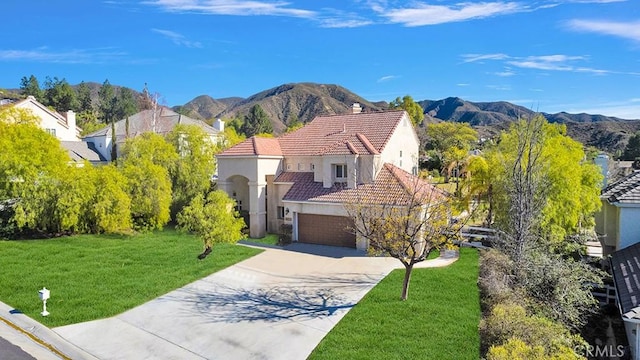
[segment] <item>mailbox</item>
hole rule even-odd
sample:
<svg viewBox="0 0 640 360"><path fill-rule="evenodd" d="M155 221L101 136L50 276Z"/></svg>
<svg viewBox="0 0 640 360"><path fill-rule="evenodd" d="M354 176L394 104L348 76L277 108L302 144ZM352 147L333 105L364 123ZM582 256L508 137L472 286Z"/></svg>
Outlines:
<svg viewBox="0 0 640 360"><path fill-rule="evenodd" d="M43 301L43 310L41 313L42 316L46 316L50 314L49 313L47 310L46 305L47 300L50 298L50 291L44 287L43 288L42 290L39 290L39 296L41 301Z"/></svg>
<svg viewBox="0 0 640 360"><path fill-rule="evenodd" d="M48 289L44 288L43 289L39 291L39 294L40 300L45 301L49 299L50 297L50 292Z"/></svg>

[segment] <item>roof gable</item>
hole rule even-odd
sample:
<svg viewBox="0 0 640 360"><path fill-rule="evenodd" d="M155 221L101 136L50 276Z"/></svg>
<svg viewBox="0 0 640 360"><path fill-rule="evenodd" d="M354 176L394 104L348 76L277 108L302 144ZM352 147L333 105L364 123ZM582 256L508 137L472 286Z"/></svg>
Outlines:
<svg viewBox="0 0 640 360"><path fill-rule="evenodd" d="M267 138L252 136L252 137L232 147L217 155L218 156L256 156L260 155L265 156L283 156L280 144L276 138Z"/></svg>
<svg viewBox="0 0 640 360"><path fill-rule="evenodd" d="M290 156L309 156L367 154L374 155L382 152L396 129L406 115L405 111L393 111L327 116L318 116L312 121L303 127L293 132L285 134L275 139L278 144L277 155ZM258 155L262 150L256 148L256 144L241 143L223 152L218 156L249 155ZM264 150L268 155L276 155L276 144L264 142L265 146L272 150ZM248 138L245 142L251 141Z"/></svg>

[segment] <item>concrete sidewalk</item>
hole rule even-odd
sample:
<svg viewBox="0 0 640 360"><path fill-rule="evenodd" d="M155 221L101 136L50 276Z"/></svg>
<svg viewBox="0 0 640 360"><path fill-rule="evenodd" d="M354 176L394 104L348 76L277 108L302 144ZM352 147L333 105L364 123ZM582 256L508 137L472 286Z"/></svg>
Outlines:
<svg viewBox="0 0 640 360"><path fill-rule="evenodd" d="M0 337L19 348L25 353L30 355L34 358L40 360L58 360L62 359L83 360L97 360L97 359L69 342L50 329L6 304L0 302Z"/></svg>
<svg viewBox="0 0 640 360"><path fill-rule="evenodd" d="M114 317L49 329L22 314L10 314L13 322L23 329L30 329L34 335L70 359L305 359L320 341L363 296L392 270L402 266L396 258L366 257L364 253L354 250L302 244L295 244L282 249L267 249L262 253ZM421 262L416 267L446 266L457 259L438 259ZM0 317L6 318L9 309L1 309Z"/></svg>

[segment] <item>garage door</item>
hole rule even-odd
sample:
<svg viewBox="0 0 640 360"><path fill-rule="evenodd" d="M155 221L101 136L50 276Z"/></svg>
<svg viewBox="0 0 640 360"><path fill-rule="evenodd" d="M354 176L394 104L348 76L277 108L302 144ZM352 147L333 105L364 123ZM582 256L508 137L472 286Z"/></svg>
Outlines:
<svg viewBox="0 0 640 360"><path fill-rule="evenodd" d="M352 220L347 217L307 214L298 214L298 236L299 242L324 245L338 246L356 248L355 234L349 232L353 224Z"/></svg>

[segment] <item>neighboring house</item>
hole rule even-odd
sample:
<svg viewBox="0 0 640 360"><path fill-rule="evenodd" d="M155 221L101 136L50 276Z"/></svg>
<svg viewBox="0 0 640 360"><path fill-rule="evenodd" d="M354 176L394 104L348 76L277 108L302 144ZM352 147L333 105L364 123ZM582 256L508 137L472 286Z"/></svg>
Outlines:
<svg viewBox="0 0 640 360"><path fill-rule="evenodd" d="M224 122L218 119L215 123L213 127L200 120L193 119L175 112L168 108L164 107L160 107L155 110L145 110L130 116L115 123L115 142L117 154L119 153L123 144L127 138L134 137L146 132L152 132L163 135L168 134L177 124L196 125L203 129L211 137L212 141L218 141L224 129ZM114 136L112 132L112 126L109 125L97 131L83 137L83 141L88 143L100 153L107 161L111 161Z"/></svg>
<svg viewBox="0 0 640 360"><path fill-rule="evenodd" d="M640 242L613 253L611 260L611 265L616 291L619 309L622 316L628 341L632 359L640 359ZM614 355L618 349L609 349Z"/></svg>
<svg viewBox="0 0 640 360"><path fill-rule="evenodd" d="M50 109L36 100L33 96L29 96L25 99L17 102L12 105L17 108L26 109L30 110L32 114L40 119L39 126L47 132L53 135L60 140L61 145L68 153L71 159L71 163L79 166L83 166L85 160L95 165L105 163L106 159L103 157L89 144L82 142L80 138L81 128L77 127L76 122L76 114L70 110L62 114Z"/></svg>
<svg viewBox="0 0 640 360"><path fill-rule="evenodd" d="M640 242L640 171L636 171L617 181L605 187L602 191L601 197L602 203L602 207L600 211L596 216L596 231L601 237L601 241L603 248L603 257Z"/></svg>
<svg viewBox="0 0 640 360"><path fill-rule="evenodd" d="M277 138L253 137L217 155L219 180L218 187L226 192L237 201L238 210L248 217L248 224L251 237L262 237L268 232L278 233L282 224L291 224L293 241L367 249L368 244L363 239L358 239L348 228L352 226L352 220L348 217L344 204L357 198L357 194L365 193L369 199L384 199L391 193L401 197L409 191L408 183L414 180L418 170L419 141L408 114L404 111L360 113L359 106L354 106L354 114L327 116L319 116L302 128Z"/></svg>
<svg viewBox="0 0 640 360"><path fill-rule="evenodd" d="M36 116L40 119L40 127L49 133L55 136L62 141L80 141L80 134L82 130L76 126L76 116L74 112L70 110L62 114L50 109L36 100L33 96L28 96L26 99L16 102L13 106L17 108L28 109Z"/></svg>

